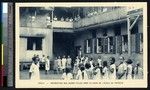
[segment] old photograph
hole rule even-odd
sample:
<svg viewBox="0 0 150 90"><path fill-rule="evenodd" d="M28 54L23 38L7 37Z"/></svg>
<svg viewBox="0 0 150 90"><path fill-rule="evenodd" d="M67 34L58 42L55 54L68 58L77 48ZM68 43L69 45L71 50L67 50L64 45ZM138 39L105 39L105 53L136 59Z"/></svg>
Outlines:
<svg viewBox="0 0 150 90"><path fill-rule="evenodd" d="M17 16L16 18L18 22L17 24L18 28L16 31L17 39L17 43L16 52L18 53L16 63L17 61L17 71L16 76L18 81L19 80L38 81L44 81L44 80L52 82L56 80L63 81L85 81L89 80L101 82L107 80L111 81L116 80L122 81L135 80L144 80L145 73L144 75L146 65L144 63L148 60L143 58L145 54L144 53L145 44L144 35L144 26L143 12L144 14L143 6L138 7L134 4L129 6L121 5L96 5L98 6L85 4L80 5L72 4L60 5L46 4L46 6L39 4L40 5L34 3L33 6L28 5L28 4L17 6Z"/></svg>

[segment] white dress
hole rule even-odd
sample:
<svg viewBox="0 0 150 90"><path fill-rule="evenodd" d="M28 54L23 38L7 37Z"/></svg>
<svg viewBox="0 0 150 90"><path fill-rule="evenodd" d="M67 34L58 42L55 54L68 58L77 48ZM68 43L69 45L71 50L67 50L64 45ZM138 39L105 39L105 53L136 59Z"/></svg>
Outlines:
<svg viewBox="0 0 150 90"><path fill-rule="evenodd" d="M78 70L76 78L78 80L82 80L82 74L81 70Z"/></svg>
<svg viewBox="0 0 150 90"><path fill-rule="evenodd" d="M100 72L100 69L98 67L94 72L97 74L93 76L95 77L92 79L97 80L103 79L101 78L102 76Z"/></svg>
<svg viewBox="0 0 150 90"><path fill-rule="evenodd" d="M116 73L121 74L126 70L127 70L127 66L126 63L123 63L119 65L118 68L118 72ZM125 74L119 79L126 79L126 71Z"/></svg>
<svg viewBox="0 0 150 90"><path fill-rule="evenodd" d="M68 73L66 79L66 80L70 80L74 78L73 77L72 73Z"/></svg>
<svg viewBox="0 0 150 90"><path fill-rule="evenodd" d="M140 67L135 67L134 70L134 79L143 79L143 69Z"/></svg>
<svg viewBox="0 0 150 90"><path fill-rule="evenodd" d="M108 68L106 67L104 67L102 72L104 73L103 78L104 79L109 79L109 77Z"/></svg>
<svg viewBox="0 0 150 90"><path fill-rule="evenodd" d="M67 76L66 73L63 73L61 79L66 80Z"/></svg>
<svg viewBox="0 0 150 90"><path fill-rule="evenodd" d="M45 62L45 59L47 58L43 57L41 58L41 62Z"/></svg>
<svg viewBox="0 0 150 90"><path fill-rule="evenodd" d="M98 59L99 67L102 67L102 59Z"/></svg>
<svg viewBox="0 0 150 90"><path fill-rule="evenodd" d="M127 79L130 79L128 80L132 79L132 65L130 64L128 65L127 66Z"/></svg>
<svg viewBox="0 0 150 90"><path fill-rule="evenodd" d="M51 60L47 59L45 61L45 70L49 70L50 68L50 61Z"/></svg>
<svg viewBox="0 0 150 90"><path fill-rule="evenodd" d="M111 71L109 75L110 79L116 79L116 66L117 65L114 64L110 65L110 69L113 69L113 74Z"/></svg>
<svg viewBox="0 0 150 90"><path fill-rule="evenodd" d="M66 67L66 60L67 62L66 58L62 58L62 69L65 69Z"/></svg>
<svg viewBox="0 0 150 90"><path fill-rule="evenodd" d="M60 70L62 66L62 62L61 59L58 59L58 67Z"/></svg>
<svg viewBox="0 0 150 90"><path fill-rule="evenodd" d="M31 75L31 80L39 80L40 79L40 75L38 63L37 65L33 63L32 63L30 67L29 73L30 71Z"/></svg>

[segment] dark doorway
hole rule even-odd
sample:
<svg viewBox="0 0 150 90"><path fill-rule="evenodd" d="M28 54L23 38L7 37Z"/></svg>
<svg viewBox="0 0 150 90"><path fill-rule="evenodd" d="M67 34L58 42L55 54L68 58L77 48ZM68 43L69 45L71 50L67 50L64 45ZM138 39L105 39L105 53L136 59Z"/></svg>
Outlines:
<svg viewBox="0 0 150 90"><path fill-rule="evenodd" d="M53 36L53 51L54 57L59 56L63 57L61 56L65 55L66 56L71 55L69 56L74 57L74 53L75 55L74 50L74 35L71 33L54 33Z"/></svg>

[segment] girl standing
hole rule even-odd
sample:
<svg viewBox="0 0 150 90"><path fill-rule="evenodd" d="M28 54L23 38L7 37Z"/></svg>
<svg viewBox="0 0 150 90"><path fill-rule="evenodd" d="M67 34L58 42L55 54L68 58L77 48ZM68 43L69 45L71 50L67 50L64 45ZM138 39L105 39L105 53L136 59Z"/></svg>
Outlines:
<svg viewBox="0 0 150 90"><path fill-rule="evenodd" d="M33 62L30 67L29 74L29 78L32 80L39 80L40 79L40 75L38 62L38 58L35 58L33 61Z"/></svg>
<svg viewBox="0 0 150 90"><path fill-rule="evenodd" d="M103 79L109 79L108 67L107 62L108 61L104 61L103 64L104 68L103 66L102 75L103 73Z"/></svg>

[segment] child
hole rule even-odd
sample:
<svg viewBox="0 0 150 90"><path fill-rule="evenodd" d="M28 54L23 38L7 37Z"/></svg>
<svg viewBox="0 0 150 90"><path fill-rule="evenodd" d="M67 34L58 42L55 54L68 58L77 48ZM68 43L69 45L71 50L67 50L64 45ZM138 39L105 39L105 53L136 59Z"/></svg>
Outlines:
<svg viewBox="0 0 150 90"><path fill-rule="evenodd" d="M44 69L45 65L45 59L46 59L45 55L42 55L42 56L41 60L40 58L41 64L42 69Z"/></svg>
<svg viewBox="0 0 150 90"><path fill-rule="evenodd" d="M75 61L73 69L73 78L75 79L79 69L77 63L77 61Z"/></svg>
<svg viewBox="0 0 150 90"><path fill-rule="evenodd" d="M80 61L79 57L77 55L75 62L76 60L76 64L79 65Z"/></svg>
<svg viewBox="0 0 150 90"><path fill-rule="evenodd" d="M102 68L102 60L100 55L97 60L98 63L100 68Z"/></svg>
<svg viewBox="0 0 150 90"><path fill-rule="evenodd" d="M66 73L66 69L63 69L63 73L61 78L62 80L66 80L67 74Z"/></svg>
<svg viewBox="0 0 150 90"><path fill-rule="evenodd" d="M73 74L72 76L71 69L70 68L66 68L66 73L67 77L66 75L66 80L72 80L73 78Z"/></svg>
<svg viewBox="0 0 150 90"><path fill-rule="evenodd" d="M93 71L92 71L90 63L86 63L85 66L86 70L85 68L85 74L84 72L85 76L84 74L84 79L93 79Z"/></svg>
<svg viewBox="0 0 150 90"><path fill-rule="evenodd" d="M133 69L132 65L132 61L133 60L129 59L127 61L127 74L126 72L127 76L127 79L130 79L128 80L132 79L132 70L133 72L132 67Z"/></svg>
<svg viewBox="0 0 150 90"><path fill-rule="evenodd" d="M91 58L90 61L91 70L93 70L94 66L93 68L93 58Z"/></svg>
<svg viewBox="0 0 150 90"><path fill-rule="evenodd" d="M116 71L115 58L113 57L111 57L110 62L110 66L109 71L110 69L110 74L109 75L110 79L116 79Z"/></svg>
<svg viewBox="0 0 150 90"><path fill-rule="evenodd" d="M56 59L54 61L54 74L58 74L58 60L56 56Z"/></svg>
<svg viewBox="0 0 150 90"><path fill-rule="evenodd" d="M107 61L104 61L103 64L103 68L102 72L103 76L103 79L109 79L108 68Z"/></svg>
<svg viewBox="0 0 150 90"><path fill-rule="evenodd" d="M58 71L60 74L62 66L62 62L60 56L58 56Z"/></svg>
<svg viewBox="0 0 150 90"><path fill-rule="evenodd" d="M143 79L143 69L141 68L141 64L138 62L135 67L134 70L134 79Z"/></svg>
<svg viewBox="0 0 150 90"><path fill-rule="evenodd" d="M82 76L82 72L83 72L85 68L84 68L82 65L78 71L76 78L78 80L83 80L84 78L83 74Z"/></svg>
<svg viewBox="0 0 150 90"><path fill-rule="evenodd" d="M67 60L66 64L67 62L66 67L71 69L71 65L72 59L71 60L70 56L68 56Z"/></svg>
<svg viewBox="0 0 150 90"><path fill-rule="evenodd" d="M45 61L45 74L48 74L48 72L50 68L50 62L49 57L48 55Z"/></svg>
<svg viewBox="0 0 150 90"><path fill-rule="evenodd" d="M65 54L62 59L62 69L63 71L66 67L66 65L67 59L66 61Z"/></svg>
<svg viewBox="0 0 150 90"><path fill-rule="evenodd" d="M33 62L30 67L29 74L29 78L32 80L39 80L40 79L40 75L38 62L38 58L35 58L33 61Z"/></svg>
<svg viewBox="0 0 150 90"><path fill-rule="evenodd" d="M120 57L119 60L120 58L120 63L118 67L117 68L117 73L118 79L126 79L126 77L127 65L126 65L124 57Z"/></svg>
<svg viewBox="0 0 150 90"><path fill-rule="evenodd" d="M95 63L94 65L94 69L92 70L94 70L93 74L94 74L93 78L94 80L98 80L102 79L102 77L101 72L99 67L99 63Z"/></svg>

